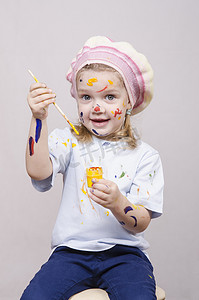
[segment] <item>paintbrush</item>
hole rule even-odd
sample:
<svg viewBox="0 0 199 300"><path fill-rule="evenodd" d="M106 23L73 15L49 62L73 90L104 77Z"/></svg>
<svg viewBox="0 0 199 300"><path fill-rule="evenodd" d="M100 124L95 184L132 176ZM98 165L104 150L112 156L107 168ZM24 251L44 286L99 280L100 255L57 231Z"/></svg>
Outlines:
<svg viewBox="0 0 199 300"><path fill-rule="evenodd" d="M59 112L65 119L75 132L78 136L79 134L79 133L74 126L69 120L59 106L54 102L53 103L54 105ZM29 69L28 71L32 77L33 77L36 82L39 82L37 79Z"/></svg>

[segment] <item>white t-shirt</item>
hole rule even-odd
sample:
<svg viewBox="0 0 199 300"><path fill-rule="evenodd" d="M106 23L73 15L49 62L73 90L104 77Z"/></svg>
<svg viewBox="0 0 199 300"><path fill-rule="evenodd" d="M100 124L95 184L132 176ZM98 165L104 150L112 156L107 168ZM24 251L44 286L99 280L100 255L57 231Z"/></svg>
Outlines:
<svg viewBox="0 0 199 300"><path fill-rule="evenodd" d="M49 136L49 149L53 167L53 175L45 180L39 181L32 180L34 186L37 190L42 191L48 190L53 186L55 177L59 173L63 173L63 190L61 203L52 236L52 249L64 245L75 249L89 251L100 251L108 249L117 244L132 246L140 248L145 253L149 246L148 242L144 239L144 233L133 234L126 230L122 226L109 209L103 207L91 200L88 194L88 190L86 179L86 167L101 166L104 173L103 177L114 182L118 185L120 192L131 202L136 205L142 205L147 209L152 211L152 218L159 217L162 213L163 199L163 187L164 183L161 160L157 151L147 144L140 141L138 147L132 150L125 148L125 142L114 142L102 140L94 136L92 142L88 144L79 143L68 128L62 130L56 128Z"/></svg>

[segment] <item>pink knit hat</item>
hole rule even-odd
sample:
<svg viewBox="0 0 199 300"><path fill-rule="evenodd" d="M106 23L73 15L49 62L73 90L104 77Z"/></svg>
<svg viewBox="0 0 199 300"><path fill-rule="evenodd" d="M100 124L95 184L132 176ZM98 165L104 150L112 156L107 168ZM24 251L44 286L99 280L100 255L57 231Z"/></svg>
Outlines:
<svg viewBox="0 0 199 300"><path fill-rule="evenodd" d="M137 52L129 43L125 42L114 42L108 38L103 36L95 36L88 39L82 49L78 53L76 57L72 62L66 78L72 84L71 89L71 95L76 99L76 75L79 70L83 67L88 64L97 63L101 63L112 67L120 73L124 81L129 97L131 103L133 108L132 114L136 114L140 112L149 104L152 99L153 93L153 71L145 56Z"/></svg>

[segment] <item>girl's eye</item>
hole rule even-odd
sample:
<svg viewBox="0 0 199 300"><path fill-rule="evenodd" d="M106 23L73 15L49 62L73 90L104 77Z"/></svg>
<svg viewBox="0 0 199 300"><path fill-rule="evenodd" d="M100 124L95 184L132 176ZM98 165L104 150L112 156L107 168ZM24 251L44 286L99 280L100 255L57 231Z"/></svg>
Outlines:
<svg viewBox="0 0 199 300"><path fill-rule="evenodd" d="M83 95L82 98L84 100L90 100L90 96L88 95Z"/></svg>
<svg viewBox="0 0 199 300"><path fill-rule="evenodd" d="M115 96L111 95L107 95L106 98L106 100L110 100L108 101L113 100L115 99Z"/></svg>

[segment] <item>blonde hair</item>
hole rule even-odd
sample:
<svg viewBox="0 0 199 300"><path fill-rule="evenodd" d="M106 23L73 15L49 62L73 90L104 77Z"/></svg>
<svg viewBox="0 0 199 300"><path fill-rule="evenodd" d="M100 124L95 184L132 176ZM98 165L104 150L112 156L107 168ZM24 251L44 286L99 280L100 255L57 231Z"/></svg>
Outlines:
<svg viewBox="0 0 199 300"><path fill-rule="evenodd" d="M98 138L105 140L116 141L125 140L129 148L133 149L137 147L137 139L138 139L135 135L135 133L131 125L130 115L126 114L125 120L122 129L118 130L118 131L111 134L106 137L107 136L100 137L99 135ZM91 70L100 72L101 71L106 71L115 72L118 77L119 78L122 85L125 86L123 79L119 72L117 71L113 68L107 65L98 63L93 63L88 65L86 65L78 71L76 78L76 84L79 79L81 74L81 73L87 70ZM92 141L92 134L80 121L79 124L75 126L79 132L79 135L76 135L72 129L71 132L76 136L77 140L83 143L88 143Z"/></svg>

